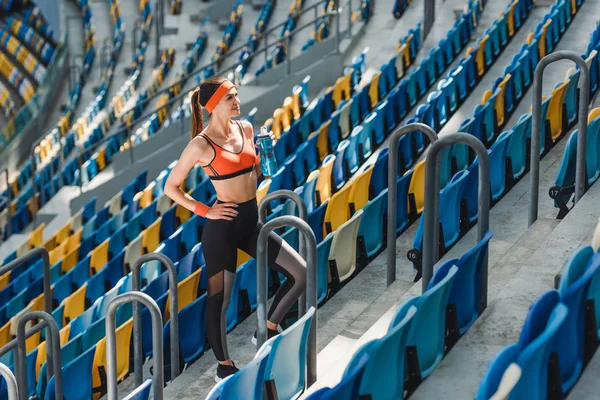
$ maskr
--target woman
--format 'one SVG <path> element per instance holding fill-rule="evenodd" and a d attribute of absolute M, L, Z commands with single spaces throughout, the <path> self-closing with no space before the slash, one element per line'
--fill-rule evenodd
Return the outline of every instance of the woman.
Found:
<path fill-rule="evenodd" d="M 208 277 L 208 295 L 206 317 L 207 338 L 218 362 L 216 377 L 216 382 L 238 371 L 228 354 L 226 338 L 226 313 L 235 276 L 238 248 L 256 258 L 257 240 L 261 225 L 258 221 L 256 194 L 258 176 L 260 172 L 260 158 L 255 150 L 252 124 L 231 120 L 240 115 L 240 103 L 236 87 L 224 78 L 211 78 L 200 85 L 191 97 L 192 113 L 192 139 L 183 152 L 165 184 L 165 194 L 182 206 L 207 219 L 202 234 L 203 251 L 206 264 L 205 272 Z M 276 294 L 269 312 L 267 325 L 268 337 L 277 336 L 279 323 L 304 290 L 306 282 L 306 263 L 288 244 L 272 232 L 269 237 L 268 254 L 269 266 L 287 278 Z M 211 206 L 196 201 L 179 187 L 196 164 L 202 166 L 214 185 L 218 200 Z M 210 124 L 204 129 L 202 115 L 202 106 L 210 113 Z"/>

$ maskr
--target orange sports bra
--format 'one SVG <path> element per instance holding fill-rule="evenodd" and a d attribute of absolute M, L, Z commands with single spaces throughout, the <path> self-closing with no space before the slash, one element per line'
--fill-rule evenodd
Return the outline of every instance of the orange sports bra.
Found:
<path fill-rule="evenodd" d="M 253 146 L 248 143 L 248 139 L 244 133 L 242 125 L 239 121 L 235 121 L 239 128 L 243 141 L 242 149 L 237 153 L 224 149 L 213 141 L 207 136 L 203 134 L 198 135 L 207 140 L 213 149 L 215 153 L 213 158 L 209 164 L 202 167 L 211 180 L 223 180 L 228 179 L 245 174 L 254 170 L 260 161 L 259 157 L 256 152 Z"/>

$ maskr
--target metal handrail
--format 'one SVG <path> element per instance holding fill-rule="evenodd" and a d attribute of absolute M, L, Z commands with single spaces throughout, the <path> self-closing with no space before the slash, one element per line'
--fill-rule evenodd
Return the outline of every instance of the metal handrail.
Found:
<path fill-rule="evenodd" d="M 561 50 L 548 55 L 540 60 L 534 72 L 532 116 L 531 152 L 530 157 L 529 201 L 528 228 L 538 219 L 539 193 L 539 182 L 540 148 L 542 98 L 543 74 L 546 67 L 554 62 L 565 59 L 571 60 L 579 66 L 580 72 L 580 84 L 578 120 L 577 154 L 574 205 L 578 202 L 585 192 L 586 172 L 586 167 L 587 113 L 589 103 L 590 83 L 590 73 L 586 62 L 580 55 L 572 51 Z"/>
<path fill-rule="evenodd" d="M 294 202 L 298 210 L 299 218 L 308 223 L 308 216 L 306 204 L 298 194 L 290 190 L 282 189 L 268 194 L 263 198 L 258 206 L 259 221 L 264 224 L 266 222 L 267 212 L 267 206 L 271 201 L 279 199 L 288 199 Z M 299 317 L 303 316 L 306 311 L 306 290 L 300 297 L 298 301 Z M 299 246 L 300 254 L 306 261 L 307 253 L 304 236 L 300 235 L 299 240 Z"/>
<path fill-rule="evenodd" d="M 0 376 L 4 378 L 7 386 L 8 400 L 18 400 L 18 388 L 16 379 L 10 368 L 0 362 Z"/>
<path fill-rule="evenodd" d="M 482 142 L 474 136 L 467 133 L 458 132 L 443 136 L 431 145 L 425 164 L 425 187 L 424 220 L 423 249 L 422 282 L 422 293 L 426 291 L 433 274 L 434 263 L 438 261 L 438 244 L 435 240 L 439 233 L 440 166 L 438 160 L 439 154 L 445 147 L 457 144 L 467 145 L 474 150 L 478 158 L 479 167 L 478 214 L 478 240 L 481 241 L 489 230 L 490 188 L 490 166 L 488 153 Z M 483 311 L 487 306 L 488 261 L 487 254 L 482 262 L 481 273 L 481 288 L 480 292 L 481 300 L 480 304 Z"/>
<path fill-rule="evenodd" d="M 316 362 L 317 350 L 317 245 L 314 233 L 308 224 L 296 216 L 282 216 L 273 219 L 265 224 L 260 230 L 257 242 L 257 316 L 258 320 L 257 345 L 257 351 L 267 339 L 267 313 L 268 287 L 267 280 L 268 258 L 268 236 L 273 230 L 288 226 L 296 227 L 305 237 L 307 252 L 306 266 L 307 272 L 307 285 L 306 308 L 315 307 L 315 313 L 310 329 L 308 341 L 307 364 L 307 385 L 311 386 L 316 380 L 317 367 Z"/>
<path fill-rule="evenodd" d="M 28 400 L 28 388 L 26 358 L 27 354 L 26 347 L 26 337 L 28 336 L 25 331 L 27 322 L 36 319 L 40 319 L 44 321 L 46 326 L 46 352 L 47 372 L 48 382 L 53 375 L 55 385 L 54 390 L 56 399 L 63 399 L 62 378 L 62 368 L 59 329 L 58 324 L 50 314 L 40 311 L 34 311 L 26 313 L 20 317 L 17 327 L 17 338 L 18 342 L 17 353 L 15 360 L 19 390 L 19 396 L 20 400 Z"/>
<path fill-rule="evenodd" d="M 132 275 L 132 291 L 137 292 L 141 290 L 140 275 L 140 270 L 142 265 L 150 261 L 158 261 L 167 268 L 169 276 L 170 304 L 170 329 L 171 381 L 180 375 L 179 346 L 178 279 L 178 275 L 172 260 L 166 255 L 159 253 L 149 253 L 138 258 L 131 269 Z M 142 334 L 141 311 L 138 301 L 133 303 L 133 313 L 134 325 L 133 329 L 134 341 L 134 367 L 135 383 L 137 387 L 143 384 L 143 371 L 142 369 L 144 357 L 142 351 Z"/>
<path fill-rule="evenodd" d="M 397 148 L 400 138 L 407 134 L 415 132 L 420 132 L 428 137 L 432 144 L 439 138 L 436 133 L 430 126 L 420 123 L 411 123 L 398 128 L 392 133 L 389 144 L 388 157 L 388 211 L 387 240 L 387 284 L 388 288 L 396 279 L 396 231 L 397 205 L 397 178 L 398 168 L 397 164 L 398 152 Z"/>
<path fill-rule="evenodd" d="M 155 400 L 163 400 L 164 373 L 163 366 L 163 352 L 162 343 L 163 339 L 162 328 L 162 316 L 159 308 L 157 304 L 151 297 L 144 293 L 140 292 L 129 292 L 118 296 L 110 302 L 107 312 L 105 325 L 106 333 L 106 351 L 107 395 L 108 400 L 118 400 L 117 383 L 116 337 L 116 312 L 119 306 L 132 302 L 137 302 L 141 303 L 149 309 L 152 317 L 152 341 L 154 366 L 153 377 L 153 392 Z M 134 336 L 134 343 L 140 339 Z M 140 348 L 142 343 L 137 343 Z"/>
<path fill-rule="evenodd" d="M 52 296 L 50 278 L 50 259 L 48 250 L 42 246 L 38 246 L 12 261 L 4 266 L 0 266 L 0 276 L 15 269 L 31 259 L 41 257 L 44 264 L 44 277 L 43 281 L 44 303 L 45 311 L 49 314 L 51 314 L 53 310 L 52 301 Z"/>

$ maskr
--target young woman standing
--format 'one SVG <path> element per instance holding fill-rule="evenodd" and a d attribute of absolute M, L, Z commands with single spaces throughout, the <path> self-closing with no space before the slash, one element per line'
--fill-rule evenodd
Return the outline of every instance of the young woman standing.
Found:
<path fill-rule="evenodd" d="M 257 240 L 261 225 L 258 221 L 258 210 L 256 198 L 257 180 L 260 173 L 260 159 L 254 146 L 252 125 L 246 122 L 232 120 L 240 115 L 240 103 L 236 87 L 228 80 L 216 77 L 203 82 L 191 97 L 192 115 L 192 138 L 170 174 L 165 186 L 165 194 L 182 206 L 207 219 L 202 234 L 203 252 L 206 263 L 205 273 L 208 277 L 208 295 L 206 315 L 206 335 L 218 362 L 216 377 L 218 381 L 238 371 L 228 353 L 226 335 L 226 313 L 235 276 L 238 248 L 256 258 Z M 306 263 L 297 252 L 275 233 L 269 235 L 268 255 L 269 267 L 287 277 L 275 296 L 268 313 L 268 338 L 278 334 L 278 325 L 306 287 Z M 214 185 L 218 200 L 211 206 L 196 201 L 179 187 L 196 164 L 202 166 Z M 210 113 L 210 124 L 204 129 L 202 114 L 202 106 Z"/>

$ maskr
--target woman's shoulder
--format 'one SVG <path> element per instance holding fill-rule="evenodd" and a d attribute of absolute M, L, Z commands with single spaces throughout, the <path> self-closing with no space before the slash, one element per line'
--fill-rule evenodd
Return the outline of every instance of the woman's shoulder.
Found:
<path fill-rule="evenodd" d="M 245 135 L 249 138 L 253 139 L 253 127 L 251 123 L 245 120 L 241 119 L 237 122 L 239 122 L 244 131 Z"/>

